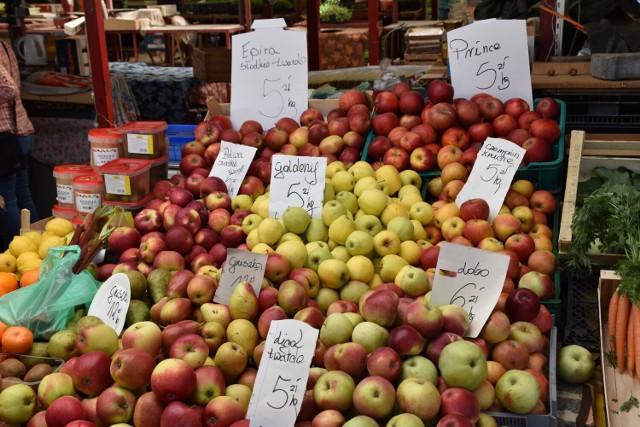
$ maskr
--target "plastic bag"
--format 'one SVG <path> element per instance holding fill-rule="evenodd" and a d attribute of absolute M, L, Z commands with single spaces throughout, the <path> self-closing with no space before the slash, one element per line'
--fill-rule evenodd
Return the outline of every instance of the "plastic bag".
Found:
<path fill-rule="evenodd" d="M 47 340 L 56 332 L 65 328 L 68 321 L 72 318 L 75 308 L 79 305 L 90 304 L 97 291 L 99 284 L 89 272 L 83 270 L 78 274 L 73 274 L 72 270 L 80 256 L 80 247 L 75 245 L 50 248 L 40 268 L 40 280 L 30 286 L 13 291 L 0 297 L 0 320 L 9 325 L 20 325 L 26 327 L 32 331 L 36 339 Z"/>

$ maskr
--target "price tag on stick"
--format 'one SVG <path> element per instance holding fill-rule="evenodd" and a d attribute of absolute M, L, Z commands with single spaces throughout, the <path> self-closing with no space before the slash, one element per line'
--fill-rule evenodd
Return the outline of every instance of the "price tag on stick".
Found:
<path fill-rule="evenodd" d="M 305 323 L 297 320 L 289 319 L 271 322 L 263 354 L 257 374 L 247 414 L 250 421 L 250 427 L 293 427 L 300 409 L 305 391 L 311 363 L 318 337 L 319 331 Z"/>
<path fill-rule="evenodd" d="M 464 308 L 468 313 L 470 322 L 469 337 L 477 337 L 492 311 L 497 303 L 508 267 L 509 259 L 507 255 L 487 251 L 446 242 L 441 247 L 436 268 L 436 273 L 430 301 L 437 306 L 455 304 Z"/>
<path fill-rule="evenodd" d="M 447 32 L 448 53 L 452 84 L 455 90 L 456 97 L 470 98 L 480 92 L 488 93 L 503 101 L 516 97 L 524 99 L 533 110 L 533 100 L 529 60 L 526 20 L 484 20 Z"/>
<path fill-rule="evenodd" d="M 221 178 L 226 184 L 229 196 L 233 199 L 238 193 L 241 184 L 255 155 L 258 148 L 222 141 L 219 155 L 217 156 L 211 171 L 209 175 Z"/>
<path fill-rule="evenodd" d="M 312 218 L 320 218 L 322 209 L 325 183 L 325 176 L 327 165 L 327 159 L 322 157 L 294 156 L 286 155 L 273 155 L 272 162 L 270 191 L 269 202 L 269 216 L 280 219 L 288 206 L 297 206 L 306 209 Z"/>
<path fill-rule="evenodd" d="M 113 328 L 119 336 L 122 331 L 124 326 L 127 311 L 131 300 L 131 288 L 128 276 L 122 273 L 117 273 L 104 282 L 98 290 L 92 302 L 88 311 L 88 315 L 95 316 L 101 319 L 107 325 Z"/>
<path fill-rule="evenodd" d="M 481 198 L 486 200 L 490 208 L 489 222 L 493 221 L 501 208 L 514 176 L 522 160 L 526 150 L 519 146 L 507 140 L 496 138 L 487 138 L 478 154 L 472 170 L 465 184 L 456 198 L 455 202 L 458 207 L 467 200 L 475 198 Z"/>
<path fill-rule="evenodd" d="M 267 255 L 232 248 L 227 249 L 227 256 L 213 301 L 219 303 L 228 304 L 232 293 L 235 288 L 240 282 L 245 281 L 249 282 L 257 295 L 260 291 L 267 259 Z"/>

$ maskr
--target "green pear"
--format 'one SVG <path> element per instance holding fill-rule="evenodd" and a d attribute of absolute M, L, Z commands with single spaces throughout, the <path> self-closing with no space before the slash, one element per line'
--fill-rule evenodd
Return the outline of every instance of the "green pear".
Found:
<path fill-rule="evenodd" d="M 53 334 L 50 338 L 49 341 L 48 351 L 50 356 L 56 358 L 60 358 L 66 361 L 75 356 L 80 355 L 79 351 L 76 347 L 75 342 L 78 334 L 74 331 L 68 330 L 63 330 Z"/>
<path fill-rule="evenodd" d="M 78 332 L 85 327 L 97 324 L 103 324 L 104 322 L 100 318 L 95 316 L 87 315 L 79 319 L 76 323 L 76 327 L 75 331 L 76 333 Z"/>
<path fill-rule="evenodd" d="M 233 319 L 241 319 L 254 320 L 258 313 L 258 300 L 255 291 L 249 282 L 245 281 L 241 281 L 233 290 L 229 302 L 229 308 Z"/>
<path fill-rule="evenodd" d="M 150 310 L 148 306 L 141 300 L 137 299 L 131 299 L 127 312 L 124 326 L 125 328 L 135 323 L 143 321 L 150 320 Z"/>
<path fill-rule="evenodd" d="M 282 219 L 286 228 L 290 231 L 297 234 L 302 234 L 305 232 L 311 221 L 311 217 L 309 213 L 303 208 L 294 206 L 290 206 L 283 212 Z"/>
<path fill-rule="evenodd" d="M 226 338 L 227 342 L 234 342 L 241 346 L 248 354 L 252 354 L 254 349 L 259 344 L 259 336 L 257 328 L 250 320 L 244 319 L 234 319 L 228 326 L 226 330 Z"/>
<path fill-rule="evenodd" d="M 147 277 L 148 287 L 149 293 L 154 303 L 156 303 L 166 296 L 167 287 L 170 280 L 172 276 L 168 270 L 162 268 L 158 268 L 151 271 Z"/>
<path fill-rule="evenodd" d="M 131 291 L 131 299 L 138 299 L 142 297 L 147 291 L 147 280 L 143 273 L 137 270 L 129 270 L 122 272 L 129 278 Z"/>

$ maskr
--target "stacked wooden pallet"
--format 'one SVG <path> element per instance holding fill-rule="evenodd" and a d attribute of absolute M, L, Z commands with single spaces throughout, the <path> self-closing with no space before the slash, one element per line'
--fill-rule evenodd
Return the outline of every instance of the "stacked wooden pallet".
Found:
<path fill-rule="evenodd" d="M 404 64 L 424 64 L 442 60 L 442 39 L 444 32 L 443 28 L 433 26 L 431 27 L 420 27 L 408 29 L 405 35 L 405 43 Z"/>

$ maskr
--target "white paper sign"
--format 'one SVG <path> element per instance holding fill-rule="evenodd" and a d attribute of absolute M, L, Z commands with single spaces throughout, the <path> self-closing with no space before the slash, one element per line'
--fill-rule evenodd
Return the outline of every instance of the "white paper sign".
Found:
<path fill-rule="evenodd" d="M 263 354 L 257 374 L 247 414 L 250 421 L 250 427 L 293 427 L 300 409 L 318 336 L 319 331 L 305 323 L 297 320 L 289 319 L 271 322 Z"/>
<path fill-rule="evenodd" d="M 273 155 L 272 162 L 269 204 L 269 216 L 280 219 L 285 210 L 291 206 L 297 206 L 306 209 L 313 218 L 320 218 L 322 209 L 325 183 L 325 176 L 327 165 L 327 159 L 323 157 L 317 157 L 282 155 Z"/>
<path fill-rule="evenodd" d="M 489 223 L 493 220 L 498 213 L 504 201 L 505 197 L 526 150 L 510 141 L 498 138 L 487 138 L 478 155 L 467 181 L 456 198 L 455 202 L 459 207 L 464 201 L 475 198 L 482 198 L 486 200 L 490 208 Z"/>
<path fill-rule="evenodd" d="M 451 78 L 456 97 L 470 98 L 480 92 L 488 93 L 503 101 L 516 97 L 524 99 L 533 110 L 533 99 L 529 60 L 526 20 L 487 20 L 478 22 L 447 32 L 448 54 Z"/>
<path fill-rule="evenodd" d="M 128 276 L 122 273 L 117 273 L 104 282 L 98 290 L 92 302 L 88 311 L 88 315 L 95 316 L 101 319 L 107 325 L 111 327 L 120 335 L 123 329 L 127 312 L 131 299 L 131 295 L 130 282 Z"/>
<path fill-rule="evenodd" d="M 217 156 L 209 176 L 213 176 L 221 178 L 226 184 L 229 196 L 233 199 L 238 194 L 239 188 L 255 155 L 257 148 L 239 144 L 222 141 L 219 155 Z"/>
<path fill-rule="evenodd" d="M 477 337 L 496 304 L 502 289 L 508 266 L 509 260 L 508 256 L 462 245 L 445 242 L 441 247 L 436 268 L 436 273 L 430 301 L 437 306 L 455 304 L 465 308 L 469 315 L 470 327 L 467 336 L 472 337 Z M 442 272 L 451 272 L 455 277 L 439 274 Z"/>
<path fill-rule="evenodd" d="M 252 28 L 256 31 L 235 35 L 232 39 L 231 103 L 230 114 L 234 128 L 238 129 L 244 120 L 251 119 L 259 121 L 265 129 L 273 127 L 277 120 L 284 117 L 289 117 L 299 121 L 300 114 L 308 108 L 308 75 L 307 40 L 305 32 L 285 30 L 286 24 L 284 18 L 253 21 Z"/>
<path fill-rule="evenodd" d="M 258 296 L 264 276 L 264 271 L 268 255 L 232 248 L 227 249 L 227 256 L 213 301 L 219 303 L 228 304 L 232 293 L 235 288 L 240 282 L 245 281 L 249 282 Z"/>

